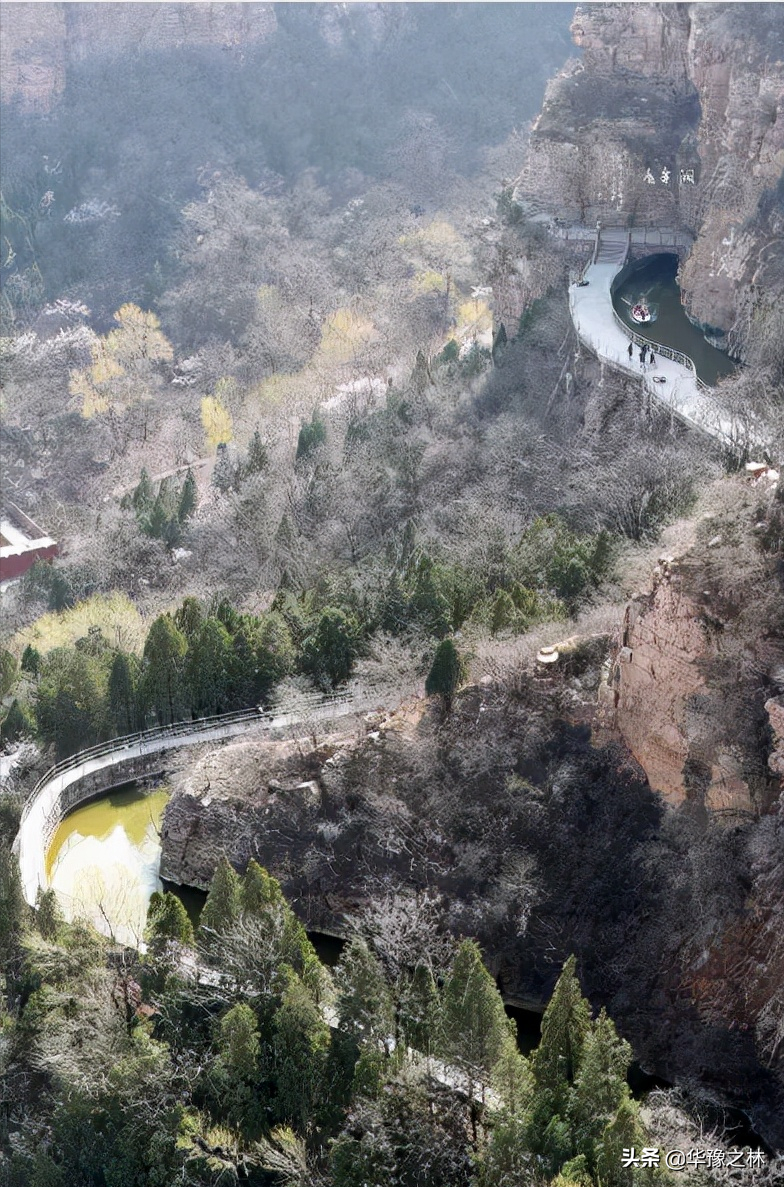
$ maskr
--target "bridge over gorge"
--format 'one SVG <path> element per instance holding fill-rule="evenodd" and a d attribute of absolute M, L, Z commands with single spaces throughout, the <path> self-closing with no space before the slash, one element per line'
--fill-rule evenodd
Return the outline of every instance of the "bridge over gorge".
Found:
<path fill-rule="evenodd" d="M 200 743 L 220 743 L 250 732 L 264 731 L 268 733 L 293 726 L 307 726 L 365 710 L 373 706 L 372 694 L 355 687 L 347 692 L 328 695 L 307 694 L 272 710 L 252 709 L 145 731 L 112 740 L 76 754 L 50 768 L 35 787 L 25 803 L 13 849 L 18 858 L 24 898 L 31 905 L 35 905 L 38 890 L 47 888 L 46 857 L 52 838 L 64 816 L 79 804 L 132 781 L 163 773 L 166 754 Z"/>
<path fill-rule="evenodd" d="M 648 334 L 630 330 L 615 312 L 612 297 L 614 285 L 631 256 L 664 251 L 683 253 L 692 243 L 691 237 L 682 232 L 664 229 L 607 227 L 589 233 L 584 227 L 559 230 L 556 226 L 553 233 L 559 237 L 585 241 L 590 233 L 594 243 L 592 257 L 582 274 L 569 285 L 570 312 L 580 342 L 606 364 L 640 380 L 646 393 L 666 407 L 681 421 L 705 433 L 733 452 L 739 452 L 750 443 L 748 429 L 723 406 L 713 389 L 699 379 L 694 362 L 685 354 L 658 342 Z M 628 351 L 630 342 L 639 347 L 646 346 L 654 351 L 656 366 L 643 371 L 638 360 L 639 350 Z"/>

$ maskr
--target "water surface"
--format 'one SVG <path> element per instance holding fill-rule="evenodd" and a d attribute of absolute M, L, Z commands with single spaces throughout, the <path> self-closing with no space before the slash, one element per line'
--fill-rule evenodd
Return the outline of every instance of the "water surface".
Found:
<path fill-rule="evenodd" d="M 725 353 L 710 345 L 701 332 L 689 321 L 682 307 L 680 289 L 676 281 L 678 258 L 675 254 L 664 253 L 650 256 L 636 264 L 632 273 L 613 291 L 613 306 L 626 326 L 645 337 L 672 347 L 686 354 L 694 361 L 698 375 L 705 383 L 714 386 L 721 377 L 732 373 L 737 365 Z M 643 297 L 650 306 L 658 306 L 655 322 L 639 325 L 630 317 L 630 307 Z"/>
<path fill-rule="evenodd" d="M 131 786 L 105 794 L 76 808 L 64 818 L 54 835 L 47 854 L 46 871 L 49 884 L 56 891 L 66 919 L 85 918 L 104 934 L 111 933 L 117 941 L 137 946 L 142 940 L 149 902 L 153 891 L 162 889 L 159 874 L 161 851 L 159 830 L 169 792 L 164 788 L 148 791 Z"/>

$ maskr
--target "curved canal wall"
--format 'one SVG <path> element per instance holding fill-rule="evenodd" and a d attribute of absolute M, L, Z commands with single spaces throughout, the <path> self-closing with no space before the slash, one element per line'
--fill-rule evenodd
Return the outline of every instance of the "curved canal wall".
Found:
<path fill-rule="evenodd" d="M 161 773 L 163 759 L 170 752 L 195 743 L 224 740 L 263 724 L 264 720 L 256 710 L 198 722 L 189 722 L 116 740 L 80 753 L 51 768 L 38 783 L 25 804 L 14 846 L 19 863 L 23 892 L 27 902 L 34 906 L 39 888 L 47 888 L 46 856 L 53 836 L 64 816 L 77 805 L 126 783 Z"/>

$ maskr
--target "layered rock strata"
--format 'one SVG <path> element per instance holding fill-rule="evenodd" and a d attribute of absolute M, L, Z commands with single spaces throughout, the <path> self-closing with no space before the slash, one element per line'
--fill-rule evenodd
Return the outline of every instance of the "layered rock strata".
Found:
<path fill-rule="evenodd" d="M 690 231 L 697 240 L 680 276 L 688 316 L 742 356 L 751 318 L 765 315 L 784 291 L 784 25 L 775 5 L 713 4 L 609 4 L 578 7 L 571 29 L 583 59 L 570 62 L 548 87 L 543 108 L 533 130 L 530 154 L 515 193 L 520 204 L 549 202 L 552 213 L 568 220 L 673 227 Z"/>

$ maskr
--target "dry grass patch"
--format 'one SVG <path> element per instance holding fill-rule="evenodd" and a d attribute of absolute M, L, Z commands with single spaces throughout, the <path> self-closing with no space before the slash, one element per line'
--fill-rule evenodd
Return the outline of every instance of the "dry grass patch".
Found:
<path fill-rule="evenodd" d="M 141 653 L 146 635 L 146 626 L 138 609 L 125 594 L 114 592 L 110 594 L 97 594 L 65 611 L 46 613 L 17 634 L 11 642 L 11 651 L 19 658 L 28 643 L 43 655 L 58 647 L 73 646 L 77 639 L 87 636 L 90 626 L 98 626 L 109 643 L 126 651 Z"/>

